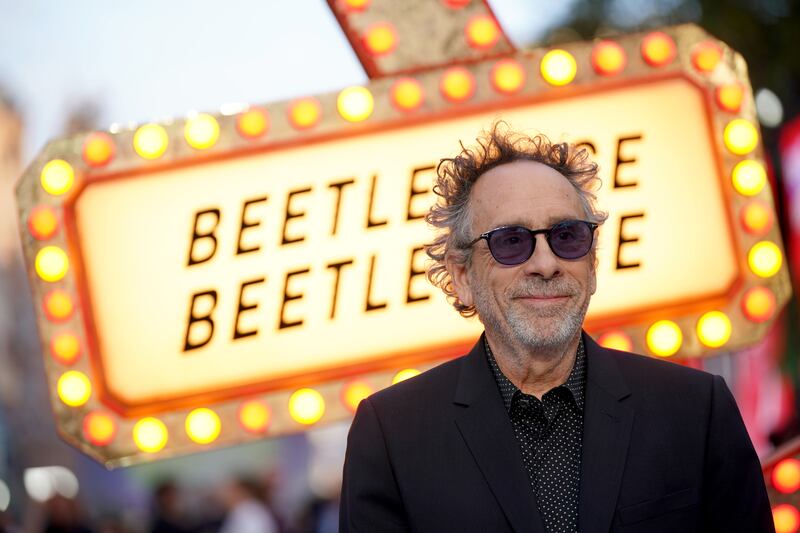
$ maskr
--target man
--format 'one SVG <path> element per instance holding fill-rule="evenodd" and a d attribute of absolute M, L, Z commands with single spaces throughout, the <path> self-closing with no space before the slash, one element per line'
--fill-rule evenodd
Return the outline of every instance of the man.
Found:
<path fill-rule="evenodd" d="M 581 330 L 591 295 L 596 291 L 595 232 L 606 217 L 593 206 L 597 166 L 573 146 L 512 134 L 496 126 L 476 146 L 440 163 L 435 190 L 440 197 L 427 219 L 441 232 L 427 250 L 433 262 L 428 274 L 463 316 L 478 315 L 486 331 L 469 354 L 373 395 L 361 403 L 350 430 L 345 464 L 340 519 L 340 531 L 499 532 L 774 532 L 760 465 L 732 397 L 722 378 L 666 362 L 600 347 Z"/>

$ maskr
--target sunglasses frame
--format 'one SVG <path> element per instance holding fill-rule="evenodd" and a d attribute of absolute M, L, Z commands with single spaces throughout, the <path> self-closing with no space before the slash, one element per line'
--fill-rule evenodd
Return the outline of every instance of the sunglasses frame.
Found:
<path fill-rule="evenodd" d="M 483 233 L 469 243 L 468 246 L 472 246 L 481 240 L 486 240 L 488 249 L 494 260 L 500 264 L 507 266 L 516 266 L 525 263 L 534 253 L 536 246 L 536 235 L 540 234 L 544 234 L 548 245 L 555 256 L 565 260 L 575 260 L 583 258 L 591 251 L 595 238 L 595 231 L 599 226 L 599 224 L 584 220 L 578 219 L 568 219 L 556 223 L 545 229 L 539 229 L 533 230 L 524 226 L 518 225 L 508 225 L 498 227 Z M 557 227 L 566 223 L 574 223 L 579 222 L 584 224 L 590 228 L 591 232 L 591 239 L 590 244 L 587 250 L 583 255 L 572 258 L 563 257 L 554 250 L 550 241 L 551 233 Z M 491 242 L 491 238 L 494 233 L 510 228 L 518 228 L 526 230 L 532 237 L 532 243 L 530 254 L 519 262 L 511 263 L 502 262 L 497 257 L 492 249 Z"/>

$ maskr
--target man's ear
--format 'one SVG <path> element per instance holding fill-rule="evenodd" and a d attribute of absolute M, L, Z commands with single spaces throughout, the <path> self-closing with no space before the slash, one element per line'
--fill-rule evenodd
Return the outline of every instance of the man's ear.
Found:
<path fill-rule="evenodd" d="M 453 287 L 459 300 L 463 305 L 470 306 L 474 305 L 474 300 L 468 272 L 468 268 L 466 263 L 455 261 L 452 254 L 448 254 L 445 258 L 445 264 L 452 280 Z"/>

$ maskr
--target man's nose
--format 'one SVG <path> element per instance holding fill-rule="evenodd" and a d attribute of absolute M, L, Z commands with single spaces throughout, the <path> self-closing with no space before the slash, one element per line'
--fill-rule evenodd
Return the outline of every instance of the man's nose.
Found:
<path fill-rule="evenodd" d="M 560 275 L 562 266 L 560 260 L 552 251 L 548 243 L 544 234 L 539 234 L 535 236 L 535 247 L 532 255 L 523 265 L 526 274 L 531 275 L 539 276 L 545 279 L 553 278 Z"/>

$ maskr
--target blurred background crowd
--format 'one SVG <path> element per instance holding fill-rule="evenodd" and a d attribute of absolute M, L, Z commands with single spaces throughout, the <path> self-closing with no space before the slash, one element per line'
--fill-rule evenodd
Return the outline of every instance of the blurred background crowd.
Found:
<path fill-rule="evenodd" d="M 25 167 L 50 138 L 85 130 L 108 128 L 111 123 L 141 122 L 182 115 L 191 109 L 213 110 L 228 102 L 265 102 L 330 91 L 368 80 L 323 0 L 253 2 L 234 0 L 222 4 L 208 0 L 164 2 L 152 0 L 124 3 L 93 1 L 0 0 L 0 531 L 178 532 L 233 531 L 336 532 L 339 483 L 348 424 L 337 424 L 286 437 L 108 472 L 58 438 L 52 419 L 35 320 L 20 249 L 13 187 Z M 800 153 L 791 150 L 793 136 L 800 134 L 800 57 L 795 48 L 800 29 L 800 8 L 793 0 L 633 0 L 489 0 L 508 37 L 520 48 L 605 36 L 693 21 L 740 52 L 748 62 L 780 220 L 794 281 L 800 271 L 800 201 L 794 193 L 800 183 Z M 705 369 L 725 376 L 734 391 L 754 442 L 762 459 L 800 433 L 797 412 L 799 317 L 794 298 L 764 342 L 741 353 L 722 355 L 704 362 Z"/>

